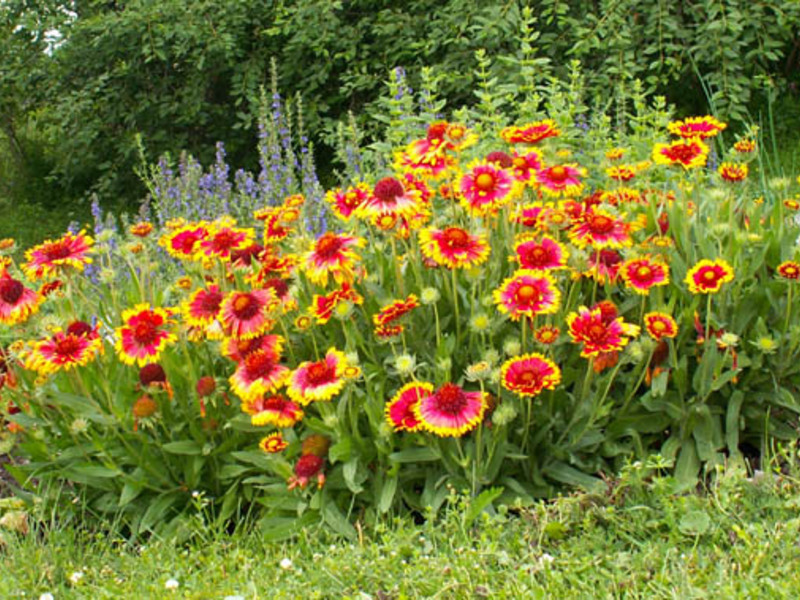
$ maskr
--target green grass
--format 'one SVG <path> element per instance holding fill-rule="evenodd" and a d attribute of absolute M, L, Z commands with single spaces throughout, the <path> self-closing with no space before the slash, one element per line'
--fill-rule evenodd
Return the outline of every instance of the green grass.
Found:
<path fill-rule="evenodd" d="M 736 469 L 720 475 L 710 491 L 675 495 L 671 478 L 647 478 L 644 468 L 632 468 L 603 495 L 576 494 L 532 507 L 482 515 L 470 524 L 468 501 L 453 494 L 445 515 L 420 525 L 397 519 L 348 542 L 318 530 L 308 530 L 290 543 L 265 543 L 257 531 L 230 535 L 208 532 L 199 521 L 192 541 L 182 544 L 153 540 L 137 547 L 108 532 L 80 533 L 71 528 L 38 529 L 25 536 L 6 533 L 6 546 L 0 562 L 0 598 L 35 597 L 49 591 L 56 598 L 226 598 L 404 598 L 795 598 L 800 590 L 800 546 L 800 479 L 790 475 L 768 475 L 750 479 Z M 77 585 L 69 581 L 75 572 L 84 574 Z M 164 584 L 174 578 L 178 588 L 168 591 Z M 290 568 L 280 567 L 283 559 L 291 560 Z"/>

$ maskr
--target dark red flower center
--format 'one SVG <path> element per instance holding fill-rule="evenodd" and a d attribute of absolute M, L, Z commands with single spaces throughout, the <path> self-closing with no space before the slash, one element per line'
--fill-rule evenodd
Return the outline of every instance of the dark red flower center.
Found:
<path fill-rule="evenodd" d="M 62 356 L 73 356 L 81 350 L 80 338 L 74 335 L 68 335 L 55 344 L 55 353 Z"/>
<path fill-rule="evenodd" d="M 211 245 L 214 251 L 219 252 L 225 252 L 236 246 L 239 242 L 239 235 L 235 232 L 227 229 L 217 233 L 214 237 Z"/>
<path fill-rule="evenodd" d="M 514 161 L 509 155 L 504 152 L 499 151 L 495 151 L 488 154 L 486 158 L 487 162 L 496 164 L 504 168 L 508 168 L 514 165 Z"/>
<path fill-rule="evenodd" d="M 245 359 L 245 369 L 250 380 L 262 379 L 269 379 L 272 375 L 276 365 L 275 357 L 271 354 L 262 350 L 258 350 L 249 354 Z"/>
<path fill-rule="evenodd" d="M 523 385 L 530 386 L 538 386 L 541 381 L 541 374 L 537 372 L 531 370 L 527 370 L 520 373 L 517 378 Z"/>
<path fill-rule="evenodd" d="M 446 246 L 451 249 L 460 250 L 467 250 L 470 246 L 470 238 L 468 233 L 462 229 L 454 227 L 451 227 L 444 230 L 443 235 L 443 239 Z"/>
<path fill-rule="evenodd" d="M 297 477 L 302 480 L 306 480 L 314 476 L 321 471 L 325 461 L 320 457 L 313 454 L 306 454 L 308 455 L 301 456 L 294 468 L 294 472 Z"/>
<path fill-rule="evenodd" d="M 392 177 L 387 177 L 380 180 L 375 186 L 373 193 L 376 198 L 382 202 L 387 203 L 393 203 L 405 193 L 404 187 L 400 181 Z"/>
<path fill-rule="evenodd" d="M 550 169 L 549 175 L 551 179 L 555 181 L 560 183 L 564 181 L 568 178 L 569 174 L 566 168 L 562 166 L 555 166 Z"/>
<path fill-rule="evenodd" d="M 461 414 L 468 403 L 467 397 L 459 386 L 451 383 L 446 383 L 440 388 L 436 394 L 436 406 L 437 410 L 454 416 Z"/>
<path fill-rule="evenodd" d="M 640 265 L 636 270 L 636 274 L 638 278 L 644 279 L 648 279 L 652 277 L 653 271 L 651 267 L 647 265 Z"/>
<path fill-rule="evenodd" d="M 154 363 L 143 366 L 140 370 L 139 377 L 141 385 L 146 386 L 155 383 L 166 383 L 167 379 L 165 371 L 161 365 Z"/>
<path fill-rule="evenodd" d="M 318 385 L 329 381 L 334 378 L 335 374 L 334 370 L 324 361 L 312 363 L 307 369 L 306 374 L 307 381 L 312 385 Z"/>
<path fill-rule="evenodd" d="M 60 240 L 46 245 L 42 248 L 42 252 L 50 261 L 64 259 L 70 256 L 72 252 L 68 241 L 64 240 Z"/>
<path fill-rule="evenodd" d="M 223 298 L 222 292 L 212 291 L 208 291 L 200 295 L 200 308 L 205 313 L 214 313 L 218 312 Z"/>
<path fill-rule="evenodd" d="M 94 330 L 88 323 L 81 321 L 75 321 L 70 324 L 67 328 L 66 332 L 73 335 L 78 336 L 87 336 Z"/>
<path fill-rule="evenodd" d="M 235 316 L 241 320 L 247 320 L 251 319 L 258 314 L 260 306 L 256 299 L 251 294 L 242 293 L 236 297 L 233 303 L 232 309 Z"/>
<path fill-rule="evenodd" d="M 24 287 L 22 283 L 9 277 L 7 278 L 0 279 L 0 297 L 6 303 L 14 305 L 19 301 L 24 291 Z"/>
<path fill-rule="evenodd" d="M 322 259 L 329 259 L 334 257 L 340 250 L 344 244 L 344 243 L 337 235 L 330 233 L 324 235 L 317 241 L 315 253 Z"/>
<path fill-rule="evenodd" d="M 605 341 L 607 334 L 607 328 L 602 324 L 596 323 L 591 325 L 587 329 L 587 335 L 591 341 L 598 343 Z"/>
<path fill-rule="evenodd" d="M 692 144 L 681 144 L 677 145 L 671 146 L 665 150 L 664 153 L 670 160 L 686 163 L 690 162 L 694 158 L 699 155 L 699 148 Z"/>
<path fill-rule="evenodd" d="M 135 341 L 142 346 L 149 346 L 154 344 L 158 339 L 159 330 L 156 324 L 145 318 L 135 325 L 133 329 L 133 336 Z"/>
<path fill-rule="evenodd" d="M 280 278 L 272 278 L 265 281 L 263 285 L 264 289 L 272 289 L 275 293 L 278 298 L 284 298 L 288 292 L 289 287 L 285 280 Z"/>

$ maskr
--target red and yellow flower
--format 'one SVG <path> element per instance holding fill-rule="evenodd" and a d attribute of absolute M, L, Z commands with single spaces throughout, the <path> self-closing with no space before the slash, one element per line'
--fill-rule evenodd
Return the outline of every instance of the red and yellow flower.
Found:
<path fill-rule="evenodd" d="M 534 185 L 536 180 L 535 178 L 536 172 L 544 166 L 542 152 L 536 149 L 531 149 L 524 154 L 520 154 L 514 151 L 512 158 L 512 163 L 511 170 L 515 179 L 520 182 L 527 185 Z"/>
<path fill-rule="evenodd" d="M 160 238 L 159 243 L 173 257 L 186 260 L 195 260 L 200 249 L 200 245 L 205 238 L 209 236 L 209 228 L 206 222 L 183 225 L 166 233 Z"/>
<path fill-rule="evenodd" d="M 229 379 L 232 390 L 241 398 L 244 403 L 252 402 L 265 395 L 276 391 L 284 385 L 291 372 L 288 368 L 280 363 L 281 357 L 279 352 L 270 349 L 262 348 L 247 354 L 242 361 L 238 364 L 236 369 Z"/>
<path fill-rule="evenodd" d="M 574 223 L 568 233 L 569 240 L 577 247 L 582 249 L 590 245 L 595 249 L 620 248 L 632 245 L 632 241 L 629 234 L 631 226 L 622 218 L 616 216 L 607 211 L 600 209 L 592 209 L 584 213 L 581 218 Z"/>
<path fill-rule="evenodd" d="M 339 188 L 326 192 L 325 199 L 336 216 L 343 221 L 347 222 L 353 217 L 357 209 L 366 202 L 370 195 L 371 191 L 369 187 L 364 182 L 344 189 Z"/>
<path fill-rule="evenodd" d="M 738 141 L 734 144 L 734 150 L 738 153 L 742 154 L 751 153 L 755 151 L 756 147 L 756 142 L 747 138 L 742 140 Z"/>
<path fill-rule="evenodd" d="M 665 313 L 659 312 L 649 312 L 644 315 L 644 325 L 646 330 L 651 337 L 658 341 L 664 338 L 674 338 L 677 334 L 677 324 L 673 317 Z"/>
<path fill-rule="evenodd" d="M 152 224 L 146 221 L 142 221 L 130 226 L 129 230 L 132 235 L 143 238 L 148 236 L 152 232 L 153 228 Z"/>
<path fill-rule="evenodd" d="M 583 344 L 581 356 L 586 358 L 598 356 L 600 353 L 604 353 L 621 350 L 629 342 L 631 337 L 638 335 L 639 327 L 625 322 L 621 316 L 611 320 L 604 318 L 602 307 L 588 308 L 582 305 L 577 312 L 570 313 L 567 317 L 567 324 L 569 328 L 569 334 L 573 342 Z"/>
<path fill-rule="evenodd" d="M 561 292 L 556 286 L 553 278 L 546 272 L 520 269 L 504 281 L 500 287 L 493 292 L 494 301 L 500 311 L 509 315 L 512 320 L 519 320 L 522 316 L 533 317 L 540 314 L 552 314 L 558 310 L 561 298 Z"/>
<path fill-rule="evenodd" d="M 723 259 L 718 259 L 714 261 L 703 259 L 689 270 L 684 281 L 688 286 L 691 293 L 696 294 L 706 294 L 718 292 L 721 288 L 722 284 L 732 281 L 734 277 L 734 272 L 732 267 Z"/>
<path fill-rule="evenodd" d="M 242 362 L 248 355 L 258 350 L 264 350 L 273 354 L 280 355 L 283 349 L 284 340 L 281 336 L 272 334 L 268 335 L 262 334 L 252 338 L 228 338 L 223 341 L 221 345 L 221 351 L 222 355 L 238 363 Z"/>
<path fill-rule="evenodd" d="M 219 287 L 215 284 L 211 284 L 208 288 L 201 288 L 195 291 L 189 299 L 183 306 L 183 312 L 185 320 L 190 327 L 202 328 L 204 329 L 216 320 L 220 312 L 221 306 L 224 296 Z"/>
<path fill-rule="evenodd" d="M 227 334 L 235 338 L 250 338 L 255 337 L 271 329 L 274 323 L 270 313 L 281 304 L 272 289 L 257 289 L 249 291 L 232 291 L 224 299 L 221 304 L 218 318 Z"/>
<path fill-rule="evenodd" d="M 655 260 L 649 257 L 636 258 L 630 259 L 624 262 L 620 267 L 619 274 L 627 286 L 631 287 L 637 294 L 648 295 L 651 288 L 657 286 L 666 286 L 669 282 L 669 267 L 660 260 Z"/>
<path fill-rule="evenodd" d="M 696 138 L 704 139 L 716 136 L 720 132 L 727 128 L 727 124 L 718 120 L 711 116 L 704 116 L 700 117 L 690 117 L 683 120 L 672 122 L 668 124 L 668 131 L 674 135 L 687 139 Z"/>
<path fill-rule="evenodd" d="M 474 216 L 484 216 L 496 214 L 502 206 L 506 205 L 519 195 L 521 191 L 521 185 L 512 175 L 509 171 L 487 162 L 478 162 L 471 165 L 469 171 L 463 175 L 460 181 L 461 203 L 465 210 Z"/>
<path fill-rule="evenodd" d="M 377 326 L 383 326 L 397 320 L 414 309 L 420 306 L 419 300 L 416 295 L 410 294 L 406 299 L 394 301 L 387 305 L 382 307 L 379 312 L 373 315 L 373 323 Z"/>
<path fill-rule="evenodd" d="M 356 278 L 357 270 L 356 262 L 360 261 L 360 256 L 353 250 L 363 247 L 366 242 L 362 238 L 329 232 L 324 234 L 317 239 L 311 250 L 303 256 L 303 269 L 306 275 L 311 282 L 321 286 L 326 286 L 330 276 L 340 285 L 344 283 L 352 284 Z"/>
<path fill-rule="evenodd" d="M 394 177 L 386 177 L 377 182 L 368 198 L 356 209 L 356 216 L 368 219 L 380 214 L 393 214 L 399 217 L 410 218 L 420 210 L 422 204 L 420 191 L 414 187 L 404 185 L 402 181 Z"/>
<path fill-rule="evenodd" d="M 743 181 L 747 178 L 749 171 L 747 164 L 741 164 L 729 162 L 723 162 L 718 168 L 718 172 L 722 179 L 734 183 Z"/>
<path fill-rule="evenodd" d="M 282 437 L 281 433 L 277 432 L 260 439 L 259 448 L 267 453 L 278 453 L 283 451 L 288 446 L 288 442 Z"/>
<path fill-rule="evenodd" d="M 420 249 L 423 255 L 437 264 L 451 269 L 460 268 L 467 268 L 479 265 L 488 259 L 490 252 L 490 247 L 486 234 L 473 235 L 460 227 L 448 227 L 442 230 L 430 227 L 420 231 L 419 238 Z"/>
<path fill-rule="evenodd" d="M 575 164 L 563 164 L 540 169 L 536 173 L 536 181 L 541 191 L 550 196 L 557 197 L 573 197 L 577 196 L 582 192 L 584 185 L 581 178 L 586 176 L 586 170 Z"/>
<path fill-rule="evenodd" d="M 83 366 L 94 360 L 103 350 L 102 341 L 96 327 L 81 323 L 86 328 L 71 326 L 65 331 L 58 331 L 52 336 L 47 339 L 33 343 L 33 347 L 26 357 L 25 368 L 36 371 L 41 375 L 48 375 L 61 370 L 69 370 L 78 366 Z"/>
<path fill-rule="evenodd" d="M 534 144 L 546 138 L 559 136 L 560 132 L 555 123 L 552 119 L 546 119 L 541 121 L 535 122 L 520 126 L 512 126 L 504 128 L 499 135 L 508 143 L 513 144 L 521 143 Z"/>
<path fill-rule="evenodd" d="M 550 345 L 557 341 L 560 334 L 560 329 L 557 327 L 549 325 L 544 325 L 535 330 L 534 335 L 535 339 L 540 343 L 546 345 Z"/>
<path fill-rule="evenodd" d="M 177 336 L 168 330 L 172 324 L 171 311 L 161 308 L 151 308 L 150 303 L 141 303 L 130 309 L 125 310 L 122 314 L 123 326 L 116 328 L 116 340 L 115 347 L 120 360 L 124 363 L 131 365 L 136 363 L 141 367 L 148 363 L 156 362 L 164 349 L 177 340 Z"/>
<path fill-rule="evenodd" d="M 198 253 L 207 259 L 215 258 L 226 259 L 230 257 L 231 253 L 249 246 L 253 243 L 255 235 L 254 230 L 249 228 L 235 228 L 233 218 L 223 218 L 209 225 L 208 235 L 199 241 Z"/>
<path fill-rule="evenodd" d="M 709 147 L 699 138 L 688 138 L 666 144 L 662 143 L 655 144 L 652 154 L 653 161 L 658 164 L 669 165 L 679 165 L 686 169 L 704 166 L 707 160 L 709 152 Z"/>
<path fill-rule="evenodd" d="M 794 280 L 800 279 L 800 263 L 791 260 L 789 261 L 785 261 L 778 265 L 776 269 L 778 275 L 785 279 Z"/>
<path fill-rule="evenodd" d="M 242 411 L 251 416 L 251 422 L 253 426 L 264 426 L 271 425 L 281 429 L 293 426 L 303 418 L 305 412 L 295 403 L 279 394 L 273 394 L 259 396 L 251 400 L 242 402 Z"/>
<path fill-rule="evenodd" d="M 475 428 L 482 420 L 489 401 L 488 393 L 478 391 L 472 392 L 467 392 L 457 385 L 452 383 L 446 383 L 433 393 L 420 399 L 418 404 L 413 405 L 414 412 L 423 429 L 441 437 L 460 437 Z"/>
<path fill-rule="evenodd" d="M 548 236 L 543 236 L 538 240 L 525 240 L 518 242 L 515 246 L 515 250 L 520 267 L 524 269 L 546 271 L 566 268 L 566 262 L 569 256 L 568 251 L 558 242 L 554 239 Z"/>
<path fill-rule="evenodd" d="M 14 325 L 24 322 L 33 314 L 37 312 L 45 297 L 35 291 L 24 286 L 21 281 L 14 279 L 6 270 L 0 273 L 0 323 L 7 325 Z"/>
<path fill-rule="evenodd" d="M 324 324 L 328 322 L 332 316 L 337 306 L 343 302 L 350 302 L 356 305 L 362 305 L 364 300 L 362 296 L 348 284 L 344 283 L 341 288 L 333 291 L 326 295 L 314 295 L 309 312 L 316 320 L 317 323 Z"/>
<path fill-rule="evenodd" d="M 287 384 L 287 392 L 290 398 L 302 405 L 306 405 L 314 401 L 329 401 L 342 390 L 346 382 L 344 371 L 347 364 L 347 360 L 344 354 L 334 348 L 330 348 L 322 360 L 313 362 L 309 361 L 303 362 L 292 372 Z"/>
<path fill-rule="evenodd" d="M 501 382 L 503 387 L 521 397 L 532 397 L 540 394 L 543 389 L 553 390 L 561 381 L 561 370 L 553 361 L 538 353 L 531 353 L 511 358 L 501 366 Z"/>
<path fill-rule="evenodd" d="M 388 423 L 397 432 L 402 431 L 415 432 L 422 429 L 422 424 L 417 414 L 417 409 L 421 400 L 432 394 L 434 389 L 433 384 L 422 382 L 412 382 L 403 386 L 389 401 L 385 407 L 385 416 Z"/>
<path fill-rule="evenodd" d="M 30 280 L 36 280 L 52 276 L 56 276 L 70 269 L 82 271 L 86 264 L 92 264 L 90 255 L 95 241 L 83 231 L 77 234 L 67 232 L 59 240 L 48 240 L 26 251 L 25 255 L 27 262 L 22 265 L 22 269 Z"/>

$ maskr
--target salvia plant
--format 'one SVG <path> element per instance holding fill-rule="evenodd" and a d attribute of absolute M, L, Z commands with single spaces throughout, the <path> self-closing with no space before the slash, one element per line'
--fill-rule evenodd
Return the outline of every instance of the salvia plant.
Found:
<path fill-rule="evenodd" d="M 392 72 L 385 142 L 365 148 L 353 122 L 340 128 L 343 181 L 318 201 L 310 159 L 291 134 L 277 91 L 264 98 L 260 174 L 229 174 L 221 146 L 216 163 L 206 170 L 187 156 L 175 168 L 164 160 L 152 169 L 150 215 L 113 229 L 98 215 L 97 230 L 76 229 L 30 249 L 16 262 L 12 240 L 5 240 L 0 287 L 2 414 L 5 443 L 20 460 L 9 467 L 25 493 L 123 519 L 133 532 L 181 533 L 198 509 L 218 526 L 249 515 L 274 539 L 320 521 L 343 535 L 355 535 L 354 522 L 373 523 L 386 513 L 437 511 L 453 488 L 492 503 L 529 502 L 575 486 L 596 490 L 628 461 L 658 455 L 682 489 L 692 486 L 718 464 L 755 457 L 774 439 L 797 439 L 799 371 L 797 186 L 791 179 L 768 180 L 759 165 L 761 139 L 756 128 L 736 132 L 712 115 L 673 120 L 663 100 L 647 101 L 640 85 L 608 102 L 605 111 L 588 110 L 578 67 L 564 84 L 543 76 L 517 118 L 507 93 L 491 79 L 487 55 L 479 58 L 478 106 L 420 125 L 419 114 L 440 114 L 434 81 L 423 95 L 408 90 L 401 72 Z"/>

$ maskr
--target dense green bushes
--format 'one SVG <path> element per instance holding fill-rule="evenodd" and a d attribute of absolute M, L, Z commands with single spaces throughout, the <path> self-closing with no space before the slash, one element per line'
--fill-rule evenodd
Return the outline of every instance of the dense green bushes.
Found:
<path fill-rule="evenodd" d="M 455 106 L 473 101 L 475 50 L 485 49 L 498 79 L 508 81 L 520 60 L 530 60 L 531 74 L 565 76 L 570 58 L 580 60 L 590 75 L 588 84 L 601 104 L 639 77 L 650 90 L 664 93 L 688 111 L 703 112 L 709 99 L 715 113 L 729 120 L 747 119 L 748 109 L 768 94 L 781 94 L 797 83 L 799 4 L 772 0 L 756 3 L 740 0 L 664 3 L 659 0 L 544 0 L 527 13 L 516 0 L 500 3 L 481 0 L 415 0 L 399 3 L 384 0 L 251 2 L 240 0 L 218 3 L 207 0 L 136 0 L 118 3 L 11 0 L 0 9 L 0 62 L 9 67 L 0 74 L 0 108 L 6 145 L 37 143 L 37 163 L 17 152 L 14 169 L 25 175 L 3 192 L 10 197 L 54 204 L 98 191 L 105 201 L 137 199 L 143 192 L 133 173 L 136 155 L 135 133 L 141 132 L 152 156 L 185 148 L 206 163 L 212 160 L 213 141 L 224 140 L 234 165 L 253 168 L 258 158 L 252 153 L 253 105 L 261 85 L 267 83 L 270 59 L 278 59 L 281 90 L 304 94 L 310 129 L 330 146 L 337 122 L 352 109 L 367 126 L 379 109 L 376 102 L 392 67 L 406 66 L 414 87 L 422 65 L 429 65 L 445 98 Z M 34 192 L 23 181 L 50 176 L 48 188 Z M 324 168 L 330 153 L 319 152 Z M 54 45 L 54 29 L 63 37 Z"/>

